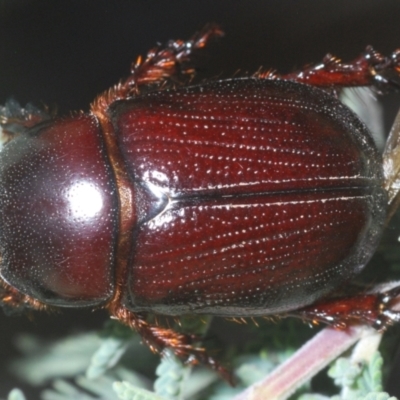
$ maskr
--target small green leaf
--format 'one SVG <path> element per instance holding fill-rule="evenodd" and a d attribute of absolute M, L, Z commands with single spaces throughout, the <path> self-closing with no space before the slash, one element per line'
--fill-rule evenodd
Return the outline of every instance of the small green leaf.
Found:
<path fill-rule="evenodd" d="M 158 377 L 154 384 L 155 393 L 166 399 L 174 400 L 180 398 L 183 390 L 183 384 L 190 374 L 191 367 L 183 365 L 183 364 L 171 351 L 167 351 L 161 361 L 156 370 L 156 374 Z"/>
<path fill-rule="evenodd" d="M 26 400 L 26 399 L 23 393 L 20 389 L 19 389 L 16 388 L 11 390 L 7 398 L 7 400 Z"/>
<path fill-rule="evenodd" d="M 329 400 L 329 397 L 318 394 L 303 394 L 297 399 L 300 400 Z"/>
<path fill-rule="evenodd" d="M 115 382 L 112 387 L 117 394 L 120 400 L 166 400 L 161 397 L 147 390 L 140 388 L 135 387 L 128 382 L 122 381 L 124 382 Z"/>
<path fill-rule="evenodd" d="M 17 348 L 26 356 L 17 360 L 13 361 L 10 368 L 17 376 L 33 385 L 42 385 L 54 378 L 62 377 L 64 378 L 73 377 L 84 372 L 89 362 L 90 358 L 98 347 L 99 343 L 98 335 L 94 333 L 88 333 L 84 334 L 75 334 L 49 344 L 41 341 L 41 340 L 28 335 L 21 335 L 17 337 L 16 342 Z"/>
<path fill-rule="evenodd" d="M 334 384 L 342 388 L 345 387 L 352 387 L 355 383 L 357 378 L 359 377 L 362 370 L 361 366 L 358 365 L 351 362 L 350 358 L 339 358 L 331 367 L 328 371 L 328 376 L 334 380 Z"/>
<path fill-rule="evenodd" d="M 106 325 L 106 329 L 100 334 L 101 342 L 99 347 L 93 355 L 89 366 L 86 372 L 86 376 L 90 379 L 94 379 L 104 374 L 108 370 L 116 365 L 125 352 L 130 343 L 133 336 L 132 330 L 119 323 L 110 320 Z"/>
<path fill-rule="evenodd" d="M 395 397 L 390 397 L 387 393 L 383 392 L 371 392 L 364 397 L 360 397 L 356 399 L 359 400 L 397 400 L 397 398 Z"/>
<path fill-rule="evenodd" d="M 379 352 L 376 352 L 373 356 L 369 363 L 364 368 L 361 375 L 357 380 L 357 387 L 359 388 L 362 395 L 366 395 L 371 392 L 382 392 L 382 370 L 383 360 Z"/>

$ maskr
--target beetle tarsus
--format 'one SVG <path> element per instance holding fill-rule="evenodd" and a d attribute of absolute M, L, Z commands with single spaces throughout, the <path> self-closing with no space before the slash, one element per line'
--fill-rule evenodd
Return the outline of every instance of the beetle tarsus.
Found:
<path fill-rule="evenodd" d="M 393 307 L 400 294 L 400 287 L 397 286 L 387 291 L 355 295 L 356 296 L 330 298 L 292 313 L 289 315 L 299 317 L 314 324 L 323 323 L 338 329 L 345 329 L 351 325 L 358 325 L 365 324 L 370 326 L 379 331 L 383 331 L 389 326 L 396 322 L 400 321 L 400 312 L 395 310 Z"/>
<path fill-rule="evenodd" d="M 339 89 L 344 87 L 365 86 L 373 86 L 380 90 L 384 90 L 390 88 L 400 90 L 400 49 L 396 50 L 388 57 L 386 57 L 376 51 L 369 45 L 364 53 L 349 63 L 342 63 L 340 59 L 328 54 L 323 58 L 322 63 L 305 67 L 304 69 L 288 74 L 279 76 L 279 78 L 322 87 L 326 87 Z"/>
<path fill-rule="evenodd" d="M 189 64 L 194 51 L 204 48 L 210 39 L 214 37 L 219 37 L 223 35 L 223 31 L 215 24 L 209 24 L 187 41 L 177 40 L 168 42 L 165 48 L 153 48 L 147 54 L 146 58 L 138 57 L 136 61 L 131 65 L 131 73 L 129 77 L 101 95 L 97 97 L 91 106 L 92 110 L 106 110 L 110 104 L 118 100 L 125 99 L 139 94 L 141 88 L 146 87 L 154 86 L 158 87 L 167 81 L 180 82 L 186 77 L 194 75 L 195 70 Z"/>
<path fill-rule="evenodd" d="M 180 81 L 184 75 L 193 75 L 194 71 L 192 67 L 187 65 L 194 51 L 203 48 L 211 38 L 224 34 L 217 25 L 212 24 L 207 26 L 197 33 L 188 41 L 177 40 L 168 42 L 165 48 L 155 48 L 150 50 L 144 60 L 140 56 L 131 67 L 131 74 L 126 81 L 121 84 L 128 92 L 135 92 L 140 86 L 152 84 L 160 84 L 169 79 Z"/>

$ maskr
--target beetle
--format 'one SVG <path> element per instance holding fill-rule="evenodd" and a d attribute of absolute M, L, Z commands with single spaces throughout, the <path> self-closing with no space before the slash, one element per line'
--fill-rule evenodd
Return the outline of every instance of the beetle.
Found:
<path fill-rule="evenodd" d="M 399 293 L 399 287 L 384 293 L 339 294 L 339 290 L 364 268 L 378 245 L 387 216 L 396 208 L 398 193 L 398 129 L 393 130 L 382 159 L 365 124 L 335 97 L 338 89 L 349 86 L 399 87 L 400 50 L 385 58 L 370 47 L 349 65 L 329 55 L 320 64 L 286 75 L 260 71 L 253 76 L 189 85 L 185 77 L 194 74 L 189 62 L 193 52 L 204 47 L 210 38 L 223 34 L 217 26 L 209 26 L 187 41 L 170 41 L 166 47 L 154 49 L 134 63 L 129 77 L 96 98 L 88 112 L 50 119 L 38 111 L 2 109 L 2 127 L 9 140 L 0 154 L 0 300 L 4 307 L 47 309 L 54 307 L 105 307 L 114 318 L 135 329 L 155 352 L 170 348 L 183 360 L 193 363 L 201 362 L 228 376 L 224 368 L 202 348 L 193 345 L 195 338 L 146 321 L 146 314 L 173 316 L 204 314 L 228 317 L 291 315 L 344 328 L 353 323 L 368 323 L 380 329 L 400 318 L 389 306 Z"/>

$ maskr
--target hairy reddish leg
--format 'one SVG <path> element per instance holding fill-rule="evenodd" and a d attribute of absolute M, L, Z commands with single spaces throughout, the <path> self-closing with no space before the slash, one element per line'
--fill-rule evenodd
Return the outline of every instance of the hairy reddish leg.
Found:
<path fill-rule="evenodd" d="M 204 48 L 207 43 L 211 38 L 222 36 L 223 33 L 217 25 L 207 25 L 204 29 L 197 33 L 188 41 L 177 40 L 168 42 L 165 48 L 154 48 L 149 51 L 145 59 L 139 56 L 136 62 L 132 63 L 129 77 L 101 95 L 97 97 L 91 106 L 92 111 L 97 115 L 106 111 L 109 105 L 118 100 L 123 99 L 139 94 L 142 87 L 148 89 L 155 85 L 158 87 L 167 81 L 172 81 L 177 83 L 181 82 L 183 78 L 194 75 L 194 68 L 189 65 L 191 57 L 196 50 Z"/>
<path fill-rule="evenodd" d="M 315 86 L 326 87 L 332 87 L 373 86 L 380 88 L 391 87 L 396 89 L 400 89 L 400 49 L 393 52 L 389 57 L 385 57 L 368 46 L 363 54 L 349 63 L 342 63 L 341 60 L 329 54 L 325 56 L 320 64 L 309 66 L 299 71 L 284 75 L 280 75 L 270 71 L 257 73 L 256 76 L 262 78 L 277 78 L 290 80 Z"/>
<path fill-rule="evenodd" d="M 2 280 L 0 280 L 0 305 L 6 313 L 10 312 L 11 313 L 22 311 L 29 309 L 42 310 L 46 309 L 47 310 L 52 308 L 31 297 L 23 294 L 16 289 L 6 283 Z"/>
<path fill-rule="evenodd" d="M 340 329 L 344 329 L 351 325 L 366 324 L 378 330 L 385 330 L 387 326 L 400 321 L 400 311 L 393 311 L 393 306 L 399 299 L 400 291 L 400 287 L 397 286 L 385 292 L 369 293 L 346 297 L 328 298 L 312 305 L 290 313 L 289 315 L 298 317 L 313 323 L 323 323 Z"/>
<path fill-rule="evenodd" d="M 165 349 L 171 349 L 177 357 L 181 359 L 184 363 L 195 365 L 201 364 L 210 367 L 219 373 L 222 378 L 233 384 L 233 378 L 230 372 L 226 369 L 207 353 L 206 349 L 194 346 L 194 342 L 198 341 L 197 336 L 182 334 L 171 329 L 149 324 L 142 315 L 133 313 L 123 307 L 113 303 L 109 308 L 110 314 L 115 318 L 139 333 L 146 345 L 148 345 L 153 352 L 163 354 Z"/>

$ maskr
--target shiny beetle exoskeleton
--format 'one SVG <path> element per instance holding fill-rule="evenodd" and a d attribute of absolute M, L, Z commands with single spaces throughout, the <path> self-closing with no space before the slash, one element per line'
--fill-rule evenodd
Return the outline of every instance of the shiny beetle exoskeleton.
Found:
<path fill-rule="evenodd" d="M 393 131 L 383 161 L 365 125 L 331 91 L 346 86 L 396 86 L 400 71 L 399 51 L 387 59 L 370 49 L 349 65 L 327 56 L 322 64 L 284 77 L 260 72 L 253 77 L 216 81 L 194 86 L 179 86 L 177 82 L 193 70 L 184 67 L 193 51 L 204 46 L 209 37 L 221 35 L 218 27 L 209 27 L 187 42 L 171 42 L 166 48 L 152 50 L 144 61 L 138 60 L 127 79 L 94 100 L 90 112 L 47 120 L 32 112 L 13 118 L 4 108 L 2 126 L 10 139 L 0 154 L 0 242 L 2 290 L 1 299 L 5 306 L 25 306 L 38 309 L 54 306 L 104 306 L 110 314 L 137 331 L 156 352 L 170 346 L 181 359 L 208 364 L 224 374 L 224 370 L 203 349 L 192 346 L 192 338 L 146 322 L 146 312 L 164 315 L 202 314 L 237 317 L 289 314 L 338 326 L 359 322 L 384 328 L 386 323 L 400 318 L 390 310 L 390 300 L 398 294 L 398 288 L 387 294 L 365 294 L 347 298 L 328 296 L 352 279 L 366 264 L 377 247 L 388 212 L 394 210 L 398 192 L 398 129 Z M 24 127 L 18 135 L 14 126 Z"/>

